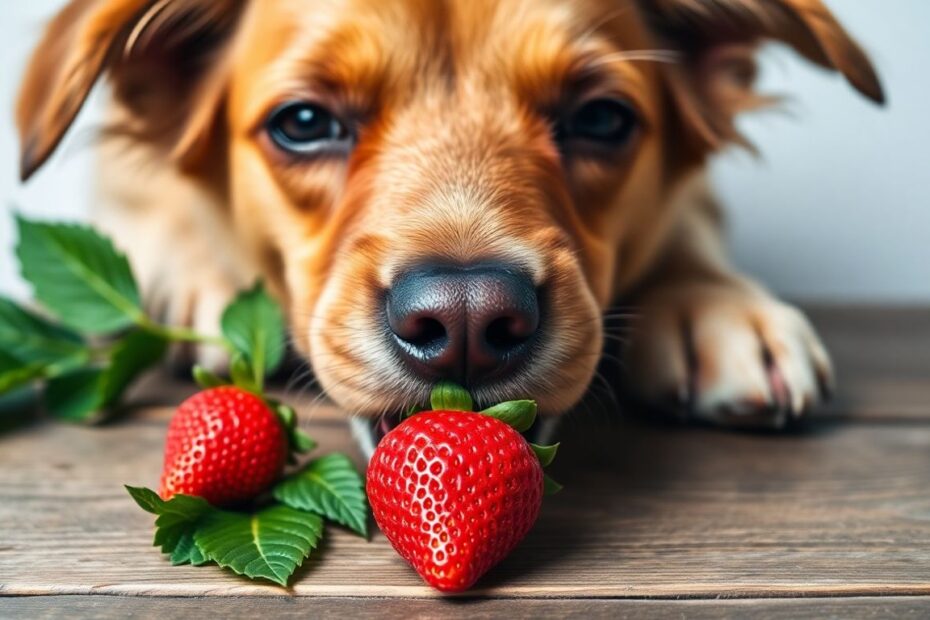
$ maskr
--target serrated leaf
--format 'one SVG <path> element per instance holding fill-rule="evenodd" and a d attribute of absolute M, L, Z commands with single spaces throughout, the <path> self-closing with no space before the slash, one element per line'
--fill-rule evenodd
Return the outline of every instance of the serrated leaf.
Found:
<path fill-rule="evenodd" d="M 207 558 L 224 567 L 251 578 L 262 578 L 286 586 L 291 575 L 317 545 L 322 533 L 323 523 L 320 516 L 285 506 L 273 506 L 251 515 L 247 514 L 219 511 L 210 514 L 197 528 L 194 535 L 196 544 Z"/>
<path fill-rule="evenodd" d="M 203 498 L 185 495 L 176 495 L 169 500 L 165 501 L 161 507 L 155 522 L 156 528 L 153 544 L 160 547 L 162 551 L 167 554 L 173 553 L 179 543 L 185 535 L 191 533 L 201 520 L 220 511 L 212 506 Z"/>
<path fill-rule="evenodd" d="M 536 455 L 540 462 L 541 466 L 545 468 L 553 462 L 560 444 L 558 443 L 552 445 L 544 446 L 531 443 L 529 445 Z"/>
<path fill-rule="evenodd" d="M 190 548 L 197 524 L 205 517 L 219 511 L 213 507 L 203 498 L 179 494 L 166 501 L 161 499 L 154 491 L 144 487 L 134 487 L 127 485 L 125 487 L 135 502 L 144 510 L 158 516 L 155 522 L 156 528 L 153 545 L 160 547 L 163 553 L 170 554 L 172 563 L 188 563 L 203 564 L 206 560 L 199 549 Z"/>
<path fill-rule="evenodd" d="M 94 419 L 99 413 L 116 404 L 124 391 L 140 374 L 158 362 L 167 350 L 167 342 L 159 336 L 143 330 L 137 330 L 127 334 L 112 347 L 110 361 L 106 367 L 80 369 L 49 380 L 46 390 L 46 407 L 54 417 L 71 421 L 86 421 Z"/>
<path fill-rule="evenodd" d="M 312 461 L 302 470 L 290 476 L 276 486 L 273 490 L 274 497 L 285 504 L 297 509 L 314 512 L 343 525 L 367 538 L 368 510 L 363 481 L 351 460 L 343 454 L 334 453 Z"/>
<path fill-rule="evenodd" d="M 553 495 L 557 493 L 563 489 L 563 485 L 557 482 L 548 475 L 544 473 L 543 481 L 544 479 L 544 495 Z"/>
<path fill-rule="evenodd" d="M 7 299 L 0 298 L 0 349 L 23 362 L 62 367 L 83 363 L 89 357 L 89 351 L 79 335 L 63 327 L 56 325 L 34 313 L 27 310 Z"/>
<path fill-rule="evenodd" d="M 19 239 L 16 249 L 24 277 L 33 287 L 36 298 L 67 325 L 80 331 L 95 333 L 113 332 L 146 320 L 141 308 L 138 289 L 125 255 L 116 250 L 111 241 L 88 227 L 71 224 L 53 224 L 30 221 L 17 216 Z"/>
<path fill-rule="evenodd" d="M 284 352 L 284 318 L 280 307 L 265 291 L 260 283 L 250 290 L 240 294 L 224 311 L 221 321 L 222 333 L 249 364 L 254 384 L 261 390 L 265 376 L 275 371 L 282 361 Z"/>
<path fill-rule="evenodd" d="M 199 365 L 195 365 L 192 369 L 192 375 L 197 385 L 203 389 L 208 389 L 228 385 L 229 382 L 203 367 Z"/>
<path fill-rule="evenodd" d="M 194 538 L 195 525 L 182 533 L 169 557 L 172 565 L 177 565 L 190 564 L 196 566 L 202 565 L 210 561 L 203 553 L 197 545 Z"/>
<path fill-rule="evenodd" d="M 482 414 L 497 418 L 510 426 L 519 432 L 525 432 L 532 426 L 536 418 L 537 412 L 537 406 L 534 400 L 516 400 L 514 401 L 506 401 L 481 411 Z"/>
<path fill-rule="evenodd" d="M 430 399 L 432 410 L 469 411 L 473 411 L 473 401 L 468 391 L 464 388 L 454 383 L 446 381 L 440 381 L 434 387 L 431 392 Z"/>

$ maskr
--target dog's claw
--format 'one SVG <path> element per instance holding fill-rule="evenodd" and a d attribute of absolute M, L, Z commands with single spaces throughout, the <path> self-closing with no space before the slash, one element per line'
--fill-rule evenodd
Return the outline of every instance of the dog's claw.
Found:
<path fill-rule="evenodd" d="M 804 418 L 829 390 L 832 380 L 828 359 L 807 321 L 797 310 L 761 293 L 716 287 L 706 291 L 691 289 L 679 297 L 675 294 L 659 297 L 640 312 L 647 318 L 638 324 L 628 354 L 627 367 L 641 372 L 633 376 L 633 391 L 667 412 L 671 407 L 680 419 L 693 418 L 720 425 L 737 427 L 784 428 L 790 421 Z"/>

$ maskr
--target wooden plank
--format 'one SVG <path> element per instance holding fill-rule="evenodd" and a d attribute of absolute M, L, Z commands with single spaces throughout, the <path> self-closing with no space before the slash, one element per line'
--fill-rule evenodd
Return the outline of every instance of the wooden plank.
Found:
<path fill-rule="evenodd" d="M 567 486 L 562 495 L 546 500 L 542 518 L 524 544 L 472 593 L 490 597 L 653 597 L 897 595 L 930 594 L 930 424 L 824 424 L 798 436 L 738 434 L 698 429 L 634 426 L 576 416 L 567 420 L 562 454 L 554 472 Z M 0 594 L 281 595 L 282 589 L 248 582 L 214 568 L 170 567 L 151 545 L 152 519 L 130 503 L 120 485 L 157 483 L 167 409 L 116 425 L 97 429 L 53 425 L 28 427 L 0 438 Z M 433 597 L 379 534 L 369 543 L 332 527 L 323 548 L 297 575 L 290 595 Z M 325 449 L 354 449 L 344 423 L 318 421 L 308 427 Z"/>
<path fill-rule="evenodd" d="M 821 307 L 808 308 L 808 313 L 830 351 L 836 366 L 839 387 L 836 399 L 824 413 L 860 419 L 930 419 L 930 308 L 922 307 L 893 309 L 885 308 Z"/>
<path fill-rule="evenodd" d="M 540 600 L 436 600 L 326 597 L 310 599 L 297 597 L 208 599 L 202 598 L 157 598 L 102 596 L 40 596 L 0 600 L 3 617 L 12 620 L 40 620 L 61 618 L 92 617 L 102 620 L 128 618 L 183 618 L 208 613 L 211 617 L 318 618 L 367 618 L 438 617 L 450 620 L 477 620 L 505 617 L 517 620 L 546 617 L 567 618 L 600 618 L 685 617 L 697 620 L 725 617 L 748 617 L 791 620 L 801 617 L 830 618 L 873 618 L 924 619 L 930 614 L 930 599 L 911 597 L 866 597 L 855 599 L 801 599 L 689 600 L 685 601 L 651 600 L 554 599 Z"/>

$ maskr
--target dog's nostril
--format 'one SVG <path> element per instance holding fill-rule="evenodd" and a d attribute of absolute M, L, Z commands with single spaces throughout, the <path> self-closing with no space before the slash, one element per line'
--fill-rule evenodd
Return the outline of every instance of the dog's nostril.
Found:
<path fill-rule="evenodd" d="M 514 348 L 526 342 L 536 329 L 529 329 L 525 321 L 515 317 L 505 316 L 493 320 L 487 327 L 485 331 L 485 341 L 491 347 L 499 351 L 506 351 Z"/>
<path fill-rule="evenodd" d="M 434 318 L 429 317 L 425 317 L 416 321 L 414 328 L 410 334 L 402 339 L 417 347 L 426 348 L 440 344 L 446 339 L 447 335 L 446 329 L 440 321 Z"/>
<path fill-rule="evenodd" d="M 422 377 L 431 380 L 446 378 L 469 384 L 505 376 L 530 355 L 532 341 L 540 327 L 540 308 L 535 285 L 528 276 L 516 270 L 492 265 L 452 266 L 427 264 L 411 269 L 397 278 L 387 293 L 385 309 L 387 321 L 400 358 Z"/>

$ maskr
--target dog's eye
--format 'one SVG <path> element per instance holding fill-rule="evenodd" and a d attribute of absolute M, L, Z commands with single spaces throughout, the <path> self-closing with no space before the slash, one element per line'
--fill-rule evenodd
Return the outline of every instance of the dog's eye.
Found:
<path fill-rule="evenodd" d="M 606 99 L 591 100 L 575 110 L 564 127 L 564 137 L 570 139 L 578 139 L 597 142 L 609 146 L 620 146 L 626 143 L 632 135 L 637 125 L 637 115 L 630 105 L 620 100 Z"/>
<path fill-rule="evenodd" d="M 278 107 L 270 116 L 267 122 L 267 132 L 276 145 L 286 151 L 297 154 L 310 154 L 335 148 L 344 148 L 350 141 L 350 135 L 345 125 L 330 112 L 321 106 L 306 102 L 291 102 Z"/>

